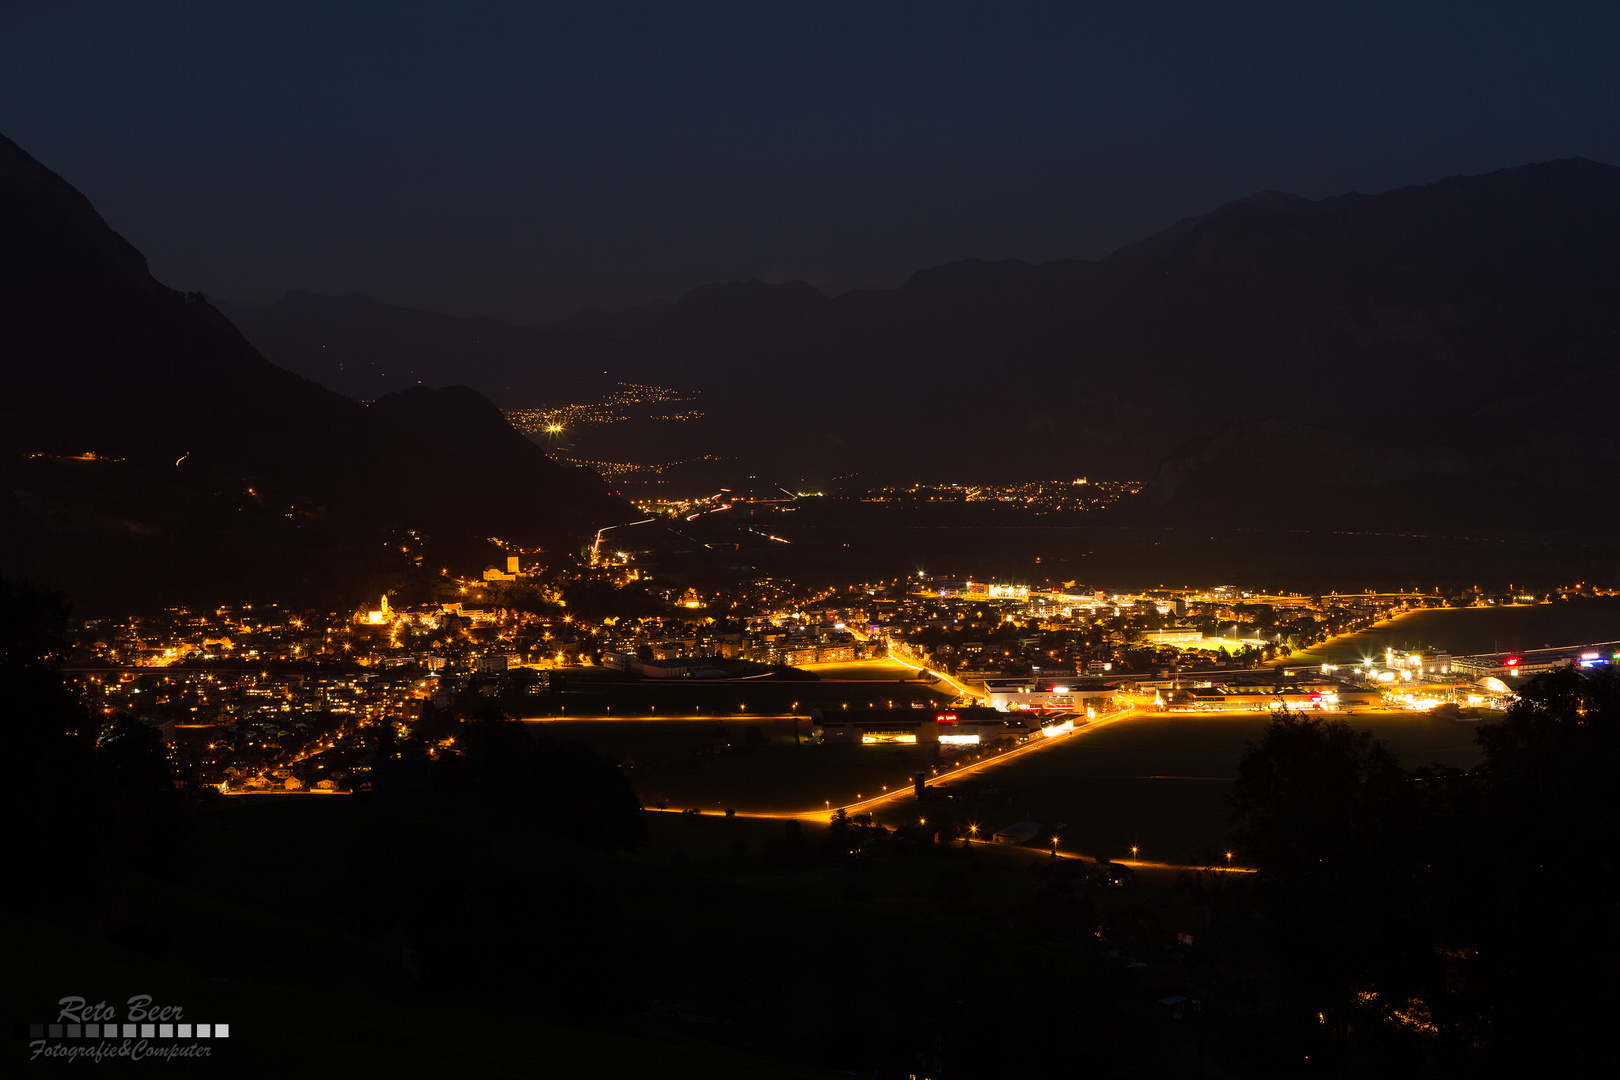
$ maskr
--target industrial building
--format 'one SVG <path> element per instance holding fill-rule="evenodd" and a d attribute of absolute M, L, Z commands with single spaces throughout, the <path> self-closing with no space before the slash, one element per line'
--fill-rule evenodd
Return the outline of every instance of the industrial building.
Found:
<path fill-rule="evenodd" d="M 1009 715 L 983 706 L 908 714 L 885 711 L 880 715 L 828 718 L 820 720 L 821 741 L 828 744 L 883 745 L 890 744 L 956 746 L 987 745 L 1004 736 L 1022 738 L 1040 731 L 1046 726 L 1067 723 L 1072 730 L 1073 718 Z"/>
<path fill-rule="evenodd" d="M 1023 677 L 1019 678 L 993 678 L 984 680 L 987 704 L 993 709 L 1010 711 L 1060 712 L 1097 715 L 1111 706 L 1119 687 L 1114 681 L 1080 677 L 1062 679 Z"/>

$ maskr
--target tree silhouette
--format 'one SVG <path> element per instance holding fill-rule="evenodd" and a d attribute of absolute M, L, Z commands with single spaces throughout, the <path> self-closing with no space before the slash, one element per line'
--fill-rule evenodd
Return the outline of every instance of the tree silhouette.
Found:
<path fill-rule="evenodd" d="M 646 845 L 647 833 L 639 799 L 615 764 L 580 742 L 531 737 L 525 726 L 492 707 L 461 723 L 454 741 L 461 756 L 438 763 L 432 782 L 443 797 L 458 797 L 505 816 L 512 816 L 538 829 L 611 852 Z"/>
<path fill-rule="evenodd" d="M 1612 973 L 1620 956 L 1620 925 L 1615 902 L 1620 893 L 1620 861 L 1613 838 L 1620 827 L 1620 675 L 1608 669 L 1594 674 L 1567 668 L 1536 676 L 1519 693 L 1502 723 L 1481 728 L 1478 738 L 1485 758 L 1461 793 L 1474 826 L 1466 858 L 1454 860 L 1459 892 L 1472 891 L 1472 903 L 1460 909 L 1467 919 L 1465 988 L 1488 1022 L 1486 1043 L 1501 1060 L 1575 1063 L 1587 1041 L 1608 1024 L 1618 1003 Z M 1506 855 L 1507 872 L 1479 873 Z"/>
<path fill-rule="evenodd" d="M 108 864 L 139 861 L 143 869 L 171 867 L 178 845 L 180 803 L 159 734 L 127 717 L 116 717 L 98 741 L 96 726 L 59 669 L 68 651 L 66 632 L 70 606 L 64 595 L 39 586 L 0 579 L 0 701 L 6 752 L 0 755 L 0 792 L 7 824 L 5 848 L 11 866 L 27 869 L 15 878 L 14 901 L 23 907 L 50 910 L 88 902 Z M 111 841 L 85 844 L 87 836 Z"/>
<path fill-rule="evenodd" d="M 1404 1002 L 1420 995 L 1426 975 L 1428 913 L 1419 905 L 1424 823 L 1414 819 L 1417 808 L 1405 774 L 1383 743 L 1343 722 L 1284 713 L 1271 720 L 1261 739 L 1244 753 L 1229 802 L 1240 825 L 1234 840 L 1238 850 L 1258 871 L 1252 896 L 1276 962 L 1284 1020 L 1303 1051 L 1321 1057 L 1342 1049 L 1347 1032 L 1368 1021 L 1369 1003 Z"/>
<path fill-rule="evenodd" d="M 1222 921 L 1256 928 L 1246 941 L 1223 944 L 1228 963 L 1237 951 L 1272 984 L 1257 995 L 1274 1026 L 1260 1041 L 1274 1056 L 1256 1067 L 1281 1067 L 1308 1054 L 1315 1065 L 1373 1072 L 1582 1074 L 1594 1039 L 1620 1004 L 1610 973 L 1620 956 L 1620 862 L 1611 839 L 1620 825 L 1620 676 L 1565 668 L 1528 680 L 1502 722 L 1479 729 L 1483 763 L 1469 771 L 1432 767 L 1405 772 L 1380 742 L 1342 722 L 1279 715 L 1244 755 L 1229 803 L 1239 824 L 1234 843 L 1258 874 L 1222 897 Z"/>

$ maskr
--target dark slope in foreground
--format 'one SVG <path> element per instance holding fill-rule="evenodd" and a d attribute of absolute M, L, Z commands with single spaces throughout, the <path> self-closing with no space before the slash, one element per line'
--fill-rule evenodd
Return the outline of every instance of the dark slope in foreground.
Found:
<path fill-rule="evenodd" d="M 151 277 L 141 254 L 108 227 L 85 198 L 10 142 L 0 137 L 0 345 L 8 380 L 1 421 L 0 574 L 34 575 L 71 589 L 89 603 L 344 594 L 374 588 L 374 575 L 401 569 L 425 550 L 431 561 L 485 559 L 490 535 L 530 545 L 564 545 L 602 521 L 622 519 L 624 510 L 589 473 L 564 468 L 537 453 L 473 464 L 413 430 L 266 361 L 204 300 L 169 290 Z"/>

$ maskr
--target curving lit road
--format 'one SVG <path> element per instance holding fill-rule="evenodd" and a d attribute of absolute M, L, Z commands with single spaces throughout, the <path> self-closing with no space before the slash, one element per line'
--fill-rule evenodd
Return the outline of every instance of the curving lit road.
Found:
<path fill-rule="evenodd" d="M 1046 748 L 1065 743 L 1099 729 L 1121 723 L 1146 713 L 1154 705 L 1151 698 L 1136 697 L 1121 693 L 1120 697 L 1130 703 L 1130 707 L 1114 715 L 1096 720 L 1065 733 L 1035 737 L 1013 749 L 972 761 L 930 776 L 928 782 L 933 783 L 963 778 Z M 730 816 L 760 819 L 792 819 L 827 822 L 840 811 L 853 815 L 872 811 L 889 803 L 913 797 L 912 787 L 901 786 L 872 796 L 835 806 L 830 804 L 798 811 L 729 811 Z M 1134 859 L 1113 859 L 1117 863 L 1135 868 L 1173 870 L 1204 869 L 1222 872 L 1247 873 L 1253 872 L 1250 868 L 1235 866 L 1199 867 Z M 1056 858 L 1082 858 L 1079 852 L 1056 852 Z M 681 809 L 663 810 L 649 807 L 647 811 L 679 814 L 687 812 Z M 970 836 L 969 843 L 988 843 L 992 841 Z M 1027 848 L 1012 847 L 1007 850 L 1033 851 Z"/>
<path fill-rule="evenodd" d="M 1082 736 L 1089 732 L 1126 720 L 1141 713 L 1143 706 L 1133 704 L 1130 709 L 1110 717 L 1095 720 L 1069 732 L 1035 738 L 1013 749 L 962 765 L 929 777 L 929 783 L 961 778 L 1017 758 Z M 911 796 L 913 789 L 904 787 L 835 807 L 792 816 L 804 817 L 827 816 L 840 810 L 850 813 L 865 812 L 898 798 Z"/>
<path fill-rule="evenodd" d="M 1052 746 L 1083 736 L 1087 733 L 1121 722 L 1141 714 L 1149 703 L 1145 700 L 1132 703 L 1130 708 L 1115 715 L 1093 721 L 1066 733 L 1034 738 L 1012 749 L 969 762 L 930 776 L 928 782 L 932 783 L 962 778 Z M 875 796 L 863 798 L 836 806 L 826 803 L 821 807 L 795 811 L 734 811 L 734 816 L 773 819 L 829 820 L 840 810 L 850 814 L 866 812 L 892 801 L 912 797 L 912 787 L 900 786 Z M 682 813 L 682 810 L 667 810 L 662 812 Z"/>

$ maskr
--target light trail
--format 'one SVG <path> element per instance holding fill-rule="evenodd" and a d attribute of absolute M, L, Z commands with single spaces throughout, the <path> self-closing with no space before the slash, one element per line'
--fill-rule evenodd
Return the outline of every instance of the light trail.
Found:
<path fill-rule="evenodd" d="M 962 684 L 949 675 L 912 662 L 898 655 L 891 648 L 888 652 L 888 658 L 910 669 L 932 675 L 953 687 L 963 696 L 978 700 L 985 700 L 987 696 L 970 690 Z"/>
<path fill-rule="evenodd" d="M 988 695 L 972 691 L 949 675 L 915 663 L 897 654 L 893 648 L 886 646 L 886 658 L 912 670 L 932 675 L 956 689 L 962 696 L 988 702 Z M 851 626 L 847 628 L 852 636 L 863 642 L 871 642 L 871 636 Z"/>
<path fill-rule="evenodd" d="M 605 532 L 614 529 L 655 522 L 658 518 L 648 518 L 639 521 L 604 527 L 598 530 L 591 551 L 591 565 L 596 566 L 599 561 L 599 549 Z"/>

